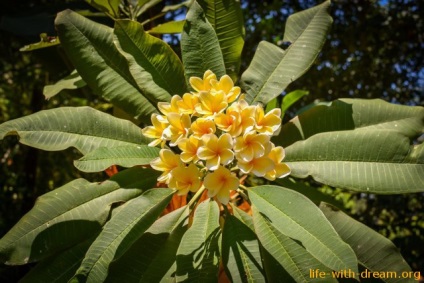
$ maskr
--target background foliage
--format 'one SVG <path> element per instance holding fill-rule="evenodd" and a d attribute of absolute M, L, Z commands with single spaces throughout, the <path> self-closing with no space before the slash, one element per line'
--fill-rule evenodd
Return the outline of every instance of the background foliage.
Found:
<path fill-rule="evenodd" d="M 293 109 L 297 109 L 314 102 L 319 98 L 330 101 L 340 97 L 382 98 L 388 101 L 411 105 L 424 105 L 424 69 L 423 65 L 424 29 L 423 19 L 419 16 L 423 9 L 421 1 L 333 1 L 331 13 L 334 23 L 322 53 L 311 69 L 288 88 L 287 92 L 298 88 L 310 91 Z M 7 1 L 1 2 L 0 65 L 0 123 L 44 109 L 50 109 L 59 105 L 68 106 L 89 105 L 101 110 L 112 111 L 109 104 L 94 98 L 84 89 L 64 92 L 46 101 L 41 92 L 45 84 L 52 83 L 68 74 L 73 69 L 64 58 L 61 48 L 42 49 L 28 53 L 18 52 L 22 46 L 39 40 L 38 35 L 43 32 L 54 35 L 53 22 L 56 13 L 66 8 L 79 9 L 90 9 L 83 1 Z M 21 145 L 13 138 L 9 138 L 1 143 L 0 168 L 0 235 L 4 234 L 34 203 L 36 197 L 77 177 L 84 177 L 93 181 L 101 180 L 102 174 L 82 176 L 71 164 L 78 154 L 72 150 L 51 153 L 38 151 Z M 355 218 L 393 240 L 413 269 L 424 272 L 424 245 L 416 244 L 424 242 L 423 194 L 412 194 L 401 197 L 358 194 L 324 188 L 320 189 L 338 199 Z M 261 40 L 268 40 L 280 46 L 285 46 L 282 36 L 286 19 L 290 14 L 316 5 L 319 1 L 288 1 L 242 1 L 243 10 L 246 23 L 246 43 L 242 54 L 243 62 L 250 62 L 257 43 Z M 17 279 L 24 273 L 27 266 L 2 269 L 1 281 Z M 171 45 L 179 53 L 178 37 L 166 36 Z M 101 17 L 95 19 L 107 23 L 109 19 Z M 320 186 L 311 180 L 308 185 Z M 285 119 L 292 117 L 295 113 L 289 113 Z M 242 65 L 240 73 L 248 67 Z M 177 1 L 164 1 L 170 4 Z M 53 164 L 62 164 L 59 168 Z"/>

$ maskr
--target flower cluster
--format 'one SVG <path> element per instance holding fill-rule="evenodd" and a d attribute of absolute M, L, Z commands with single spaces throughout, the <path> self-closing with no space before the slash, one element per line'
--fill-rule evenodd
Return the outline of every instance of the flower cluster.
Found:
<path fill-rule="evenodd" d="M 225 75 L 218 80 L 215 74 L 207 70 L 202 78 L 190 77 L 190 84 L 195 91 L 186 93 L 182 96 L 174 95 L 170 102 L 162 102 L 157 105 L 162 115 L 152 114 L 152 126 L 145 127 L 142 131 L 145 136 L 154 139 L 149 145 L 154 146 L 161 145 L 162 148 L 158 157 L 151 162 L 152 168 L 163 172 L 157 180 L 177 190 L 179 195 L 197 191 L 203 184 L 208 191 L 208 196 L 217 198 L 223 205 L 228 203 L 231 190 L 236 190 L 239 185 L 238 175 L 252 173 L 257 176 L 272 180 L 286 176 L 290 173 L 289 167 L 282 162 L 285 154 L 282 147 L 274 145 L 270 140 L 271 136 L 278 132 L 281 122 L 281 109 L 274 109 L 265 114 L 262 105 L 251 106 L 244 100 L 239 87 L 235 86 L 229 76 Z M 170 150 L 173 146 L 176 150 Z"/>

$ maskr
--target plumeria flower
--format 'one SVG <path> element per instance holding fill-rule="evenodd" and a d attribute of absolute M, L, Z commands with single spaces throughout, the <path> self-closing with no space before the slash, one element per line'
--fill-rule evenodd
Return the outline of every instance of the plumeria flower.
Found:
<path fill-rule="evenodd" d="M 225 95 L 223 91 L 218 91 L 220 92 L 201 92 L 199 95 L 199 99 L 200 103 L 197 104 L 195 108 L 198 113 L 203 116 L 212 118 L 215 114 L 223 112 L 228 105 Z"/>
<path fill-rule="evenodd" d="M 236 100 L 236 98 L 240 95 L 241 91 L 240 87 L 234 87 L 234 85 L 232 79 L 227 75 L 222 76 L 218 82 L 216 79 L 212 79 L 210 82 L 212 86 L 212 89 L 216 91 L 222 91 L 225 93 L 227 102 L 230 103 Z"/>
<path fill-rule="evenodd" d="M 218 127 L 220 129 L 223 131 L 228 133 L 233 137 L 239 136 L 242 132 L 243 129 L 241 123 L 241 117 L 239 112 L 232 111 L 234 112 L 224 113 L 220 113 L 215 116 L 214 121 Z"/>
<path fill-rule="evenodd" d="M 199 102 L 199 98 L 196 96 L 189 93 L 185 93 L 182 98 L 182 99 L 176 102 L 178 107 L 179 113 L 189 114 L 190 115 L 195 113 L 195 104 L 196 106 Z"/>
<path fill-rule="evenodd" d="M 248 162 L 255 158 L 258 158 L 268 154 L 271 149 L 272 145 L 270 142 L 270 136 L 263 134 L 257 134 L 255 130 L 251 130 L 245 132 L 243 136 L 237 137 L 234 144 L 234 150 L 237 154 L 237 159 L 246 162 Z"/>
<path fill-rule="evenodd" d="M 230 197 L 230 191 L 238 188 L 240 181 L 232 169 L 244 174 L 251 174 L 271 180 L 287 176 L 290 172 L 290 168 L 283 162 L 284 156 L 284 148 L 275 145 L 269 140 L 280 129 L 281 121 L 281 109 L 274 109 L 265 114 L 262 105 L 251 106 L 244 99 L 244 94 L 240 94 L 240 88 L 235 86 L 230 77 L 224 74 L 218 81 L 215 74 L 210 71 L 206 71 L 202 78 L 194 77 L 190 78 L 190 83 L 195 91 L 186 93 L 182 96 L 174 95 L 169 102 L 160 102 L 158 107 L 162 115 L 152 114 L 152 125 L 143 129 L 141 133 L 154 140 L 148 145 L 155 146 L 161 144 L 162 148 L 167 144 L 171 147 L 178 147 L 181 153 L 176 155 L 171 149 L 160 149 L 159 157 L 150 162 L 153 169 L 163 172 L 157 180 L 178 191 L 178 195 L 184 195 L 190 192 L 196 192 L 202 187 L 208 190 L 208 197 L 215 197 L 224 205 L 228 204 Z"/>
<path fill-rule="evenodd" d="M 168 121 L 161 116 L 157 114 L 152 114 L 151 118 L 152 124 L 152 126 L 148 126 L 142 129 L 142 134 L 147 137 L 150 138 L 155 139 L 147 145 L 152 146 L 156 146 L 160 144 L 161 144 L 162 148 L 164 144 L 166 140 L 166 139 L 163 135 L 164 130 L 169 126 L 169 125 Z"/>
<path fill-rule="evenodd" d="M 200 139 L 205 135 L 210 134 L 212 134 L 216 132 L 216 126 L 213 120 L 208 119 L 204 118 L 197 118 L 191 125 L 191 129 L 193 133 L 193 136 Z"/>
<path fill-rule="evenodd" d="M 171 150 L 167 149 L 161 149 L 159 153 L 159 157 L 151 161 L 150 164 L 152 168 L 158 171 L 163 171 L 162 175 L 158 177 L 158 181 L 161 182 L 165 182 L 169 181 L 170 176 L 170 172 L 175 168 L 182 166 L 183 166 L 183 164 L 180 158 L 180 156 L 172 152 Z"/>
<path fill-rule="evenodd" d="M 268 172 L 264 175 L 265 178 L 272 181 L 276 179 L 277 178 L 281 178 L 285 177 L 289 175 L 291 171 L 287 164 L 283 163 L 282 162 L 285 156 L 285 152 L 283 148 L 284 147 L 278 146 L 277 147 L 273 147 L 268 155 L 268 159 L 269 157 L 274 163 L 274 169 Z"/>
<path fill-rule="evenodd" d="M 202 140 L 195 137 L 195 136 L 191 135 L 190 137 L 181 139 L 178 145 L 182 152 L 180 156 L 182 161 L 186 163 L 192 162 L 190 161 L 196 162 L 198 159 L 197 153 L 199 148 L 202 144 Z"/>
<path fill-rule="evenodd" d="M 173 169 L 170 173 L 170 179 L 168 185 L 169 188 L 178 190 L 178 195 L 186 195 L 189 191 L 196 192 L 200 188 L 201 184 L 200 178 L 201 176 L 199 169 L 197 168 L 195 164 L 191 163 L 188 167 L 183 166 L 179 166 Z"/>
<path fill-rule="evenodd" d="M 226 113 L 235 113 L 233 112 L 239 113 L 240 117 L 240 125 L 242 133 L 243 133 L 249 128 L 254 126 L 255 124 L 255 113 L 256 109 L 255 106 L 250 106 L 244 99 L 240 99 L 232 104 L 228 107 Z"/>
<path fill-rule="evenodd" d="M 265 115 L 263 107 L 258 105 L 256 108 L 255 118 L 256 124 L 256 130 L 261 133 L 263 133 L 269 135 L 273 135 L 279 130 L 281 123 L 281 109 L 277 108 L 273 109 L 267 113 Z"/>
<path fill-rule="evenodd" d="M 274 163 L 269 157 L 265 156 L 262 157 L 256 158 L 255 158 L 249 161 L 244 161 L 243 159 L 239 159 L 238 164 L 238 166 L 242 172 L 246 174 L 251 173 L 259 177 L 265 176 L 266 174 L 275 168 L 275 164 Z"/>
<path fill-rule="evenodd" d="M 216 80 L 216 76 L 211 70 L 207 70 L 204 74 L 203 79 L 202 79 L 198 77 L 191 77 L 189 80 L 190 84 L 194 90 L 198 91 L 196 92 L 209 91 L 211 88 L 211 80 Z"/>
<path fill-rule="evenodd" d="M 230 191 L 238 188 L 239 184 L 239 180 L 236 176 L 232 174 L 230 170 L 222 166 L 218 166 L 220 167 L 212 173 L 209 173 L 204 179 L 204 185 L 208 190 L 208 197 L 216 197 L 223 205 L 228 204 L 230 196 Z"/>
<path fill-rule="evenodd" d="M 187 137 L 191 124 L 190 118 L 188 114 L 169 113 L 167 116 L 168 121 L 170 125 L 164 130 L 163 135 L 168 139 L 166 140 L 170 140 L 170 145 L 172 146 L 176 146 L 181 139 Z"/>
<path fill-rule="evenodd" d="M 233 145 L 232 139 L 229 134 L 223 134 L 218 138 L 215 134 L 210 134 L 202 137 L 203 145 L 198 150 L 197 156 L 198 154 L 199 159 L 206 160 L 206 167 L 210 170 L 216 170 L 220 164 L 225 165 L 229 164 L 234 158 L 234 152 L 231 150 Z"/>
<path fill-rule="evenodd" d="M 182 99 L 179 95 L 175 95 L 171 98 L 171 102 L 170 103 L 166 102 L 160 102 L 158 103 L 158 107 L 161 113 L 166 116 L 170 114 L 171 113 L 179 113 L 178 101 L 182 100 Z"/>

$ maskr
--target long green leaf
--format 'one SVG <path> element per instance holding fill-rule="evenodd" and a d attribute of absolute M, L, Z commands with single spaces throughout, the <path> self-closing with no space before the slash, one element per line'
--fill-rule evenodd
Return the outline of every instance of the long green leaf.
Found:
<path fill-rule="evenodd" d="M 63 47 L 80 75 L 87 84 L 98 95 L 111 102 L 136 118 L 149 118 L 152 113 L 157 112 L 156 107 L 143 96 L 129 69 L 128 63 L 125 58 L 117 49 L 113 41 L 113 30 L 108 27 L 90 20 L 69 10 L 67 10 L 58 14 L 55 21 L 56 28 Z"/>
<path fill-rule="evenodd" d="M 122 146 L 109 148 L 107 147 L 101 147 L 89 153 L 78 160 L 74 161 L 75 167 L 84 172 L 99 172 L 104 170 L 113 165 L 118 165 L 124 167 L 132 167 L 138 165 L 145 165 L 149 164 L 151 160 L 159 156 L 159 149 L 143 145 L 137 146 Z"/>
<path fill-rule="evenodd" d="M 286 94 L 283 98 L 281 107 L 282 117 L 280 118 L 283 118 L 286 112 L 290 107 L 304 96 L 309 94 L 309 92 L 304 90 L 296 90 Z"/>
<path fill-rule="evenodd" d="M 203 77 L 204 71 L 211 70 L 216 74 L 218 78 L 226 74 L 224 61 L 216 33 L 211 25 L 206 18 L 200 5 L 194 0 L 187 14 L 186 20 L 181 37 L 181 41 L 182 57 L 185 69 L 186 82 L 191 77 Z"/>
<path fill-rule="evenodd" d="M 106 281 L 111 283 L 120 281 L 123 282 L 161 282 L 167 280 L 175 275 L 176 263 L 176 254 L 182 237 L 187 229 L 189 209 L 185 206 L 162 217 L 153 224 L 118 261 L 112 263 L 110 269 L 109 275 Z"/>
<path fill-rule="evenodd" d="M 317 205 L 324 201 L 338 207 L 344 205 L 331 196 L 319 191 L 316 187 L 310 186 L 301 181 L 297 181 L 292 178 L 283 178 L 281 179 L 276 179 L 274 182 L 276 185 L 296 191 L 304 195 Z"/>
<path fill-rule="evenodd" d="M 91 183 L 83 179 L 78 179 L 40 197 L 37 201 L 33 209 L 29 212 L 0 240 L 0 260 L 8 264 L 23 264 L 40 260 L 58 251 L 68 248 L 98 232 L 109 216 L 111 205 L 115 203 L 123 202 L 138 196 L 142 193 L 143 189 L 152 187 L 155 183 L 158 175 L 155 171 L 148 169 L 136 168 L 118 173 L 111 180 L 100 183 Z M 140 175 L 145 176 L 142 180 L 138 179 Z"/>
<path fill-rule="evenodd" d="M 19 282 L 22 283 L 57 283 L 66 282 L 71 279 L 80 265 L 89 247 L 94 240 L 94 237 L 93 237 L 64 251 L 59 254 L 46 259 L 39 263 L 26 274 Z"/>
<path fill-rule="evenodd" d="M 311 175 L 315 180 L 331 186 L 339 187 L 364 192 L 371 192 L 385 194 L 416 192 L 424 191 L 424 145 L 412 144 L 412 140 L 424 132 L 424 108 L 395 105 L 379 100 L 358 100 L 344 99 L 333 102 L 330 106 L 317 106 L 294 118 L 282 128 L 279 136 L 274 141 L 278 144 L 290 144 L 286 148 L 286 157 L 285 161 L 290 167 L 292 176 L 304 178 Z"/>
<path fill-rule="evenodd" d="M 86 86 L 86 84 L 82 78 L 81 78 L 76 70 L 74 70 L 70 75 L 60 80 L 59 81 L 52 85 L 46 85 L 43 90 L 43 93 L 46 99 L 49 99 L 54 96 L 61 92 L 62 90 L 67 89 L 77 89 Z"/>
<path fill-rule="evenodd" d="M 119 13 L 120 15 L 119 8 L 119 4 L 122 2 L 119 0 L 84 0 L 88 3 L 95 8 L 115 18 L 119 18 Z"/>
<path fill-rule="evenodd" d="M 309 253 L 325 265 L 334 270 L 349 270 L 357 271 L 357 265 L 355 255 L 349 246 L 341 240 L 331 225 L 320 210 L 308 199 L 304 196 L 292 190 L 281 187 L 273 186 L 260 186 L 249 189 L 249 196 L 252 203 L 252 207 L 270 222 L 272 226 L 284 235 L 296 240 L 300 241 Z"/>
<path fill-rule="evenodd" d="M 198 205 L 195 212 L 192 226 L 187 231 L 184 235 L 178 248 L 176 262 L 177 266 L 176 273 L 176 282 L 217 282 L 219 266 L 219 240 L 220 236 L 219 219 L 219 208 L 215 201 L 206 200 Z"/>
<path fill-rule="evenodd" d="M 389 240 L 365 225 L 353 219 L 339 210 L 328 204 L 322 203 L 320 207 L 324 214 L 336 230 L 342 239 L 352 247 L 358 259 L 359 263 L 365 267 L 370 272 L 385 273 L 387 278 L 380 278 L 385 282 L 391 283 L 400 282 L 417 282 L 411 278 L 401 278 L 402 272 L 411 272 L 411 269 L 402 256 L 394 244 Z"/>
<path fill-rule="evenodd" d="M 244 24 L 243 15 L 240 3 L 240 1 L 234 0 L 219 1 L 215 0 L 198 0 L 199 3 L 205 12 L 206 18 L 215 30 L 221 49 L 225 65 L 226 72 L 234 81 L 238 81 L 238 74 L 241 63 L 241 54 L 244 44 Z"/>
<path fill-rule="evenodd" d="M 338 281 L 331 278 L 331 270 L 321 263 L 314 257 L 300 244 L 294 240 L 278 231 L 271 222 L 267 221 L 266 216 L 261 215 L 261 214 L 254 205 L 253 208 L 253 220 L 258 238 L 266 251 L 287 271 L 296 282 L 336 282 Z M 317 269 L 328 274 L 325 278 L 314 278 L 311 274 L 311 270 L 317 270 Z"/>
<path fill-rule="evenodd" d="M 182 33 L 185 22 L 185 20 L 181 20 L 179 21 L 172 21 L 161 24 L 158 25 L 147 31 L 145 32 L 152 34 L 177 34 Z"/>
<path fill-rule="evenodd" d="M 231 215 L 227 215 L 224 226 L 222 237 L 222 258 L 224 267 L 231 282 L 265 282 L 265 276 L 262 264 L 259 244 L 255 234 L 246 224 L 235 216 Z"/>
<path fill-rule="evenodd" d="M 21 143 L 40 149 L 52 151 L 64 150 L 70 147 L 74 147 L 84 154 L 94 150 L 100 147 L 109 147 L 146 144 L 148 143 L 147 139 L 142 135 L 140 128 L 129 121 L 117 118 L 89 107 L 63 107 L 54 109 L 41 111 L 28 116 L 9 121 L 0 125 L 0 140 L 9 135 L 18 135 Z"/>
<path fill-rule="evenodd" d="M 60 40 L 57 37 L 53 36 L 49 36 L 45 33 L 41 33 L 43 34 L 40 34 L 40 40 L 39 42 L 30 44 L 23 47 L 19 49 L 19 51 L 24 52 L 31 51 L 35 50 L 49 47 L 56 46 L 60 44 Z"/>
<path fill-rule="evenodd" d="M 119 20 L 115 22 L 114 37 L 114 41 L 118 49 L 125 57 L 129 64 L 129 69 L 138 86 L 143 92 L 146 98 L 154 105 L 162 101 L 170 101 L 172 94 L 183 94 L 186 90 L 183 66 L 181 61 L 171 48 L 163 41 L 146 33 L 143 28 L 138 22 L 126 20 Z"/>
<path fill-rule="evenodd" d="M 265 41 L 260 42 L 253 59 L 249 67 L 242 75 L 241 82 L 241 86 L 246 92 L 246 100 L 250 103 L 262 102 L 264 105 L 277 96 L 280 95 L 287 86 L 302 75 L 308 70 L 319 53 L 325 41 L 328 30 L 332 22 L 332 18 L 327 11 L 330 5 L 330 1 L 327 1 L 317 6 L 290 16 L 286 24 L 284 40 L 292 44 L 285 50 Z"/>
<path fill-rule="evenodd" d="M 108 273 L 108 269 L 111 262 L 120 258 L 134 243 L 154 222 L 168 203 L 172 197 L 174 190 L 162 188 L 148 190 L 140 196 L 126 203 L 123 207 L 103 228 L 102 232 L 96 239 L 89 249 L 84 259 L 73 280 L 78 283 L 81 279 L 88 282 L 103 282 L 106 278 Z"/>

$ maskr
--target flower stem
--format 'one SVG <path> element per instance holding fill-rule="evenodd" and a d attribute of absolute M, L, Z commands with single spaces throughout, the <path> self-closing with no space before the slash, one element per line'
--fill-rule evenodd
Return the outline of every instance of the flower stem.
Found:
<path fill-rule="evenodd" d="M 201 187 L 191 199 L 187 205 L 187 207 L 191 208 L 193 206 L 197 203 L 197 201 L 203 193 L 206 188 L 202 185 Z"/>

